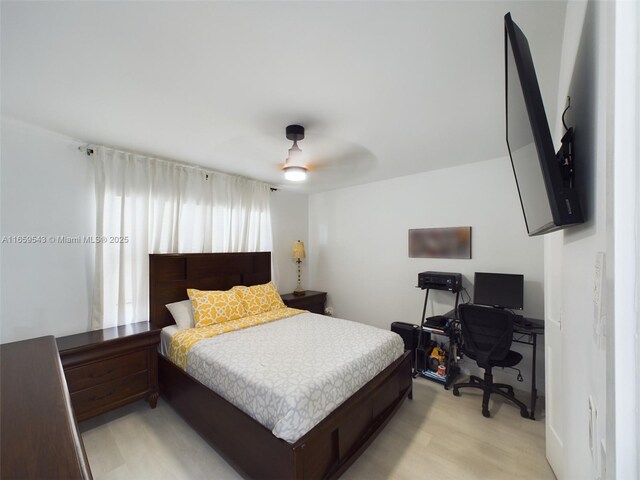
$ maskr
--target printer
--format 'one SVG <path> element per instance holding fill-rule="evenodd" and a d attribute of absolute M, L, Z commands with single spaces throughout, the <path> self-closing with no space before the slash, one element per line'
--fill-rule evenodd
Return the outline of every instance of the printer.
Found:
<path fill-rule="evenodd" d="M 462 275 L 459 273 L 427 271 L 418 274 L 418 287 L 422 289 L 426 289 L 447 290 L 456 293 L 462 289 Z"/>

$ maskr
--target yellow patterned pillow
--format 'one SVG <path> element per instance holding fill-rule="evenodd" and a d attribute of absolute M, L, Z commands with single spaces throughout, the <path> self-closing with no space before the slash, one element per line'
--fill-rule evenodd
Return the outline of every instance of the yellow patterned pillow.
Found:
<path fill-rule="evenodd" d="M 285 308 L 285 306 L 273 283 L 271 282 L 266 284 L 251 286 L 252 287 L 240 286 L 235 287 L 231 290 L 235 290 L 240 293 L 244 307 L 248 316 L 258 315 L 267 312 L 278 309 Z"/>
<path fill-rule="evenodd" d="M 246 314 L 242 299 L 237 290 L 221 291 L 202 291 L 194 289 L 188 289 L 187 292 L 193 306 L 194 314 L 194 322 L 196 328 L 208 326 L 244 317 Z"/>

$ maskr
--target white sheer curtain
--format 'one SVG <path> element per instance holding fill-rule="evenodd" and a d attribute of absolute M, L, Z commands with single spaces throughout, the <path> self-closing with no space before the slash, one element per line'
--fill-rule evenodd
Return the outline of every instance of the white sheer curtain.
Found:
<path fill-rule="evenodd" d="M 95 277 L 92 319 L 93 328 L 104 328 L 148 319 L 148 253 L 174 253 L 272 251 L 272 238 L 269 199 L 270 186 L 260 182 L 98 146 L 94 148 L 96 179 L 97 229 Z"/>

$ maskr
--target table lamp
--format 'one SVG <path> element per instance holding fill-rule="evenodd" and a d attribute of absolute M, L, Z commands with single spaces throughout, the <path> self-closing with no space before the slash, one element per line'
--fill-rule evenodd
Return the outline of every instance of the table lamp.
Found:
<path fill-rule="evenodd" d="M 296 296 L 304 296 L 306 292 L 301 286 L 301 259 L 305 258 L 305 254 L 304 243 L 299 240 L 294 243 L 292 250 L 291 257 L 296 260 L 297 264 L 297 275 L 298 277 L 297 282 L 297 286 L 293 293 Z"/>

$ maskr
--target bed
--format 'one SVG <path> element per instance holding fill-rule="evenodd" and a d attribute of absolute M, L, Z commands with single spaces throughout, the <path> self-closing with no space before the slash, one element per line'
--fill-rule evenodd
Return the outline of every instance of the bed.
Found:
<path fill-rule="evenodd" d="M 412 380 L 409 353 L 404 353 L 349 397 L 310 430 L 291 443 L 275 436 L 271 430 L 161 355 L 159 357 L 159 379 L 161 396 L 240 473 L 249 478 L 338 478 L 366 448 L 399 408 L 404 399 L 411 396 Z M 253 253 L 203 254 L 150 254 L 150 320 L 154 327 L 161 329 L 175 322 L 164 305 L 187 299 L 186 288 L 204 290 L 227 290 L 237 285 L 251 286 L 267 283 L 271 278 L 270 252 Z"/>

